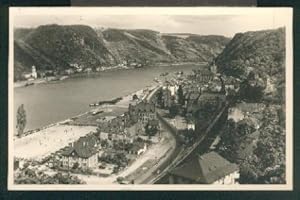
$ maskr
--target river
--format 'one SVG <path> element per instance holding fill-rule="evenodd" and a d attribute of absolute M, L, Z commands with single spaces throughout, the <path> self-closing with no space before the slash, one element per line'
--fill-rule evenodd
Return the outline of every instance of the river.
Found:
<path fill-rule="evenodd" d="M 53 83 L 42 84 L 38 84 L 26 87 L 14 88 L 14 118 L 16 121 L 16 111 L 19 105 L 24 104 L 26 113 L 27 121 L 25 131 L 42 127 L 49 124 L 63 120 L 87 111 L 90 109 L 89 104 L 98 101 L 110 99 L 128 94 L 143 88 L 152 84 L 155 77 L 159 77 L 160 73 L 168 72 L 183 71 L 184 73 L 188 73 L 195 69 L 200 67 L 200 65 L 190 65 L 178 66 L 169 66 L 151 67 L 140 69 L 136 69 L 112 71 L 107 71 L 98 76 L 94 76 L 76 77 Z"/>

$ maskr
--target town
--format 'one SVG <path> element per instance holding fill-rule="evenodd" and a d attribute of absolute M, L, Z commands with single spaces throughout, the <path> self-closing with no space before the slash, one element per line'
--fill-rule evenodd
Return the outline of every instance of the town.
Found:
<path fill-rule="evenodd" d="M 15 87 L 30 86 L 35 84 L 44 83 L 50 82 L 61 81 L 70 77 L 82 76 L 89 75 L 98 75 L 105 71 L 117 70 L 124 69 L 136 69 L 143 68 L 144 65 L 150 63 L 147 60 L 142 63 L 134 60 L 125 60 L 120 63 L 115 65 L 92 67 L 94 68 L 84 66 L 77 63 L 69 63 L 65 70 L 46 69 L 42 70 L 37 70 L 35 65 L 31 66 L 31 71 L 22 73 L 22 75 L 16 79 Z"/>
<path fill-rule="evenodd" d="M 142 189 L 173 190 L 259 189 L 292 189 L 292 150 L 293 146 L 292 85 L 292 49 L 292 28 L 287 16 L 292 20 L 292 12 L 274 8 L 244 11 L 222 9 L 221 13 L 217 10 L 211 13 L 195 7 L 195 12 L 177 8 L 175 13 L 171 9 L 141 8 L 127 8 L 141 11 L 135 12 L 121 8 L 104 8 L 83 12 L 61 8 L 61 13 L 55 9 L 35 14 L 24 8 L 12 8 L 10 24 L 10 45 L 9 74 L 9 125 L 8 144 L 9 148 L 8 189 L 31 189 L 138 190 Z"/>
<path fill-rule="evenodd" d="M 179 71 L 173 74 L 165 73 L 156 78 L 152 87 L 141 91 L 127 97 L 127 104 L 120 106 L 126 98 L 112 106 L 104 105 L 92 111 L 66 121 L 61 124 L 65 127 L 64 133 L 72 132 L 72 126 L 93 126 L 98 128 L 81 136 L 67 145 L 53 152 L 44 154 L 38 158 L 34 157 L 29 158 L 15 157 L 16 182 L 20 184 L 29 182 L 28 175 L 33 180 L 37 181 L 43 177 L 47 176 L 55 182 L 53 174 L 58 174 L 69 183 L 85 183 L 91 181 L 91 177 L 113 183 L 125 184 L 146 183 L 168 183 L 172 184 L 181 183 L 224 184 L 237 184 L 239 177 L 239 169 L 237 165 L 228 161 L 214 150 L 218 140 L 217 134 L 209 129 L 221 122 L 214 122 L 215 119 L 220 118 L 219 113 L 223 116 L 224 108 L 228 108 L 230 99 L 239 89 L 238 80 L 224 80 L 218 72 L 216 66 L 213 61 L 203 69 L 195 69 L 192 74 L 185 74 Z M 204 134 L 207 138 L 203 141 Z M 153 154 L 156 151 L 160 153 Z"/>

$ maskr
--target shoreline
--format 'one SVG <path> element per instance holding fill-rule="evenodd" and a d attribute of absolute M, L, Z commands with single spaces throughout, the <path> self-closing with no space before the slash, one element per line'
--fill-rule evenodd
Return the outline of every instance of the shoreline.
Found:
<path fill-rule="evenodd" d="M 128 68 L 121 67 L 111 68 L 100 71 L 93 72 L 89 73 L 84 72 L 82 73 L 78 73 L 67 75 L 62 75 L 54 78 L 56 79 L 54 80 L 46 80 L 46 78 L 39 78 L 31 81 L 25 80 L 13 82 L 14 85 L 13 88 L 21 88 L 35 85 L 40 84 L 46 84 L 59 83 L 67 79 L 85 77 L 96 77 L 100 76 L 104 72 L 109 72 L 123 70 L 139 70 L 147 68 L 160 67 L 171 67 L 183 65 L 191 65 L 193 64 L 198 65 L 202 65 L 200 66 L 207 64 L 207 62 L 181 62 L 177 63 L 154 63 L 153 66 L 144 67 L 140 68 L 126 67 Z M 63 76 L 63 79 L 58 78 Z M 27 84 L 33 84 L 31 85 L 25 85 Z M 55 77 L 54 76 L 50 76 L 53 77 Z"/>
<path fill-rule="evenodd" d="M 96 131 L 98 125 L 90 125 L 86 124 L 82 125 L 67 124 L 66 122 L 73 121 L 72 117 L 73 118 L 79 117 L 100 109 L 105 107 L 106 109 L 116 107 L 116 109 L 119 107 L 124 107 L 128 108 L 128 106 L 132 101 L 132 95 L 136 94 L 142 101 L 157 85 L 154 84 L 127 94 L 122 96 L 122 100 L 113 105 L 103 104 L 105 105 L 94 107 L 84 112 L 79 114 L 57 122 L 55 122 L 39 128 L 27 131 L 20 137 L 14 134 L 13 141 L 15 152 L 15 157 L 19 159 L 28 160 L 41 160 L 45 157 L 67 145 L 71 142 L 80 137 Z M 34 146 L 34 149 L 43 148 L 36 152 L 25 151 L 32 148 L 25 147 L 29 145 Z M 52 151 L 52 146 L 55 147 L 55 151 Z M 119 115 L 115 115 L 116 118 Z M 61 136 L 59 138 L 56 136 Z"/>
<path fill-rule="evenodd" d="M 115 99 L 119 99 L 120 97 L 120 100 L 114 104 L 105 103 L 98 106 L 89 107 L 89 109 L 85 112 L 81 113 L 77 115 L 68 117 L 68 118 L 61 121 L 51 123 L 47 125 L 24 132 L 22 136 L 20 137 L 14 135 L 14 140 L 22 138 L 52 127 L 66 124 L 66 122 L 73 121 L 73 118 L 77 118 L 92 112 L 97 111 L 102 108 L 105 107 L 123 107 L 129 105 L 130 101 L 131 101 L 130 98 L 135 94 L 137 94 L 137 96 L 140 96 L 140 99 L 143 99 L 148 95 L 143 93 L 146 91 L 150 92 L 151 91 L 158 85 L 154 83 L 153 84 L 137 90 L 133 92 L 127 94 L 123 96 L 112 98 Z M 110 101 L 111 99 L 107 100 L 103 100 L 106 101 Z"/>

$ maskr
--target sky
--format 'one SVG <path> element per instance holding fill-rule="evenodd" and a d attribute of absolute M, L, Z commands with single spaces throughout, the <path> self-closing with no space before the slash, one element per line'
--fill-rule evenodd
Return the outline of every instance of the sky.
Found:
<path fill-rule="evenodd" d="M 94 27 L 130 29 L 149 29 L 161 32 L 162 33 L 190 33 L 204 35 L 223 35 L 228 37 L 232 37 L 237 33 L 242 32 L 276 28 L 284 26 L 285 22 L 282 18 L 282 12 L 274 9 L 259 10 L 251 9 L 251 12 L 236 11 L 224 12 L 206 12 L 183 12 L 179 13 L 155 12 L 148 11 L 136 13 L 135 14 L 128 12 L 105 12 L 82 12 L 70 12 L 67 10 L 60 12 L 29 12 L 26 10 L 17 10 L 14 14 L 13 22 L 15 27 L 35 27 L 47 24 L 56 24 L 63 25 L 82 24 Z"/>

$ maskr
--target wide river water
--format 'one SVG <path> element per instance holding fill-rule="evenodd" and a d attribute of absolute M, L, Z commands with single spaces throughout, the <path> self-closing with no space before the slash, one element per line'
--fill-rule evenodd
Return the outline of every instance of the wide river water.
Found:
<path fill-rule="evenodd" d="M 19 105 L 24 104 L 27 118 L 27 124 L 25 130 L 29 130 L 45 126 L 46 125 L 63 120 L 87 111 L 90 109 L 89 104 L 98 101 L 110 99 L 117 97 L 123 96 L 143 88 L 152 84 L 155 77 L 159 77 L 160 74 L 164 72 L 170 72 L 181 71 L 188 73 L 195 69 L 200 67 L 200 65 L 185 65 L 183 66 L 170 66 L 152 67 L 141 69 L 122 70 L 114 71 L 107 71 L 98 76 L 88 77 L 90 76 L 71 78 L 59 82 L 44 84 L 39 84 L 27 87 L 14 88 L 14 123 L 16 120 L 16 112 Z"/>

